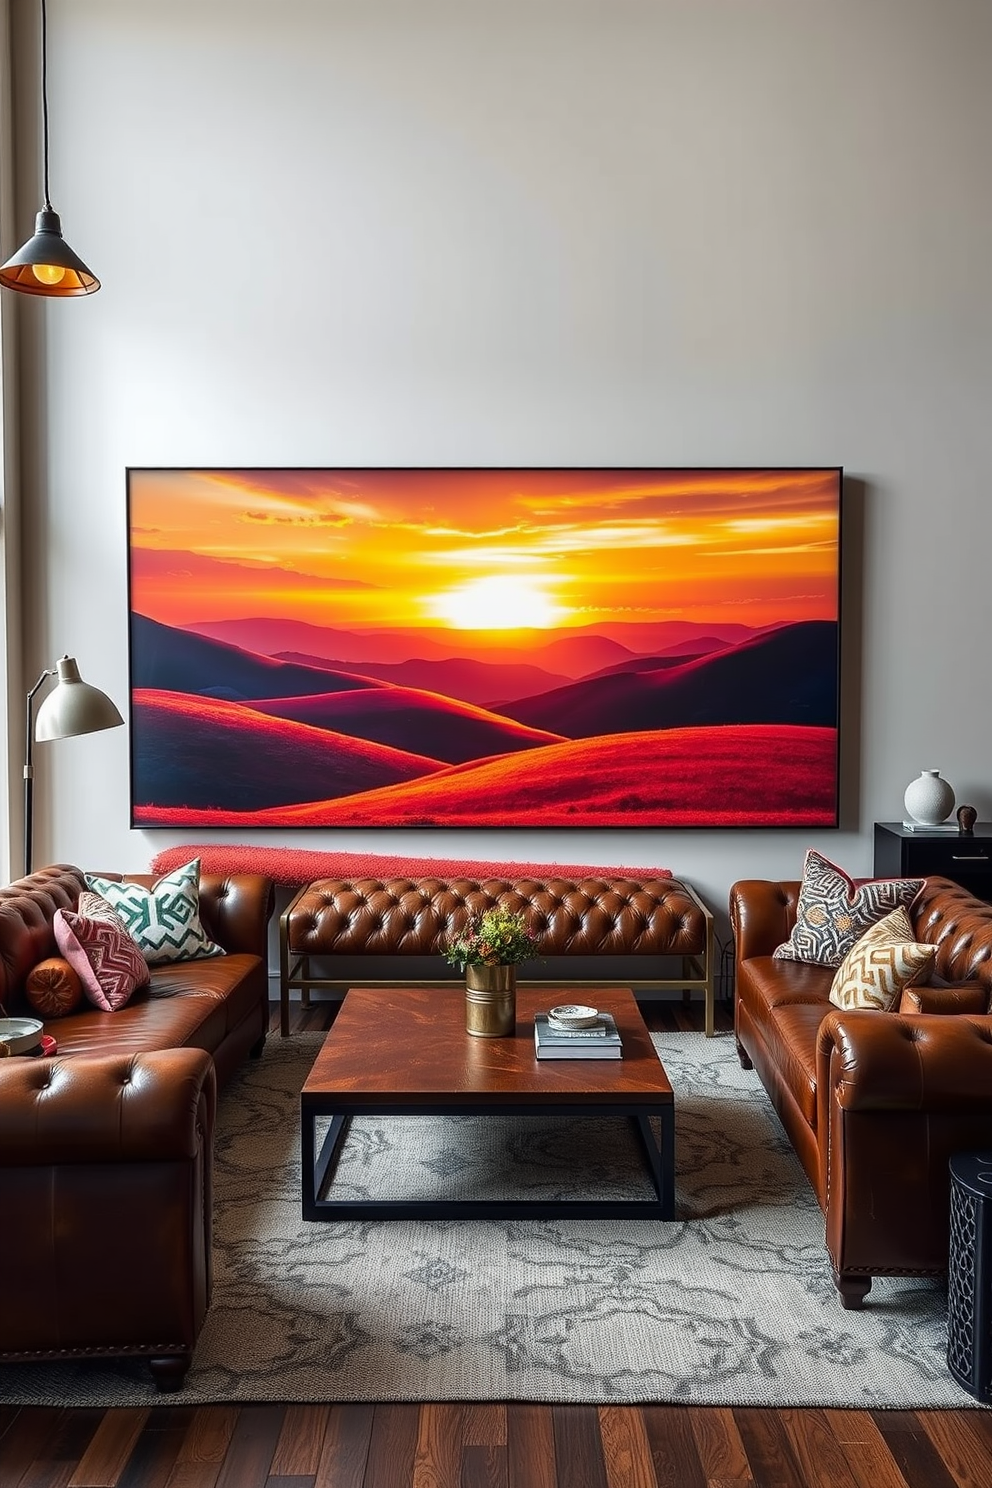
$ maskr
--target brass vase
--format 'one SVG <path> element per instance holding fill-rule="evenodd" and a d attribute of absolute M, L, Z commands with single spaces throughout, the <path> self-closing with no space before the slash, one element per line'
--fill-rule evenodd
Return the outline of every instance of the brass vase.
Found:
<path fill-rule="evenodd" d="M 516 1022 L 516 966 L 511 964 L 495 965 L 467 965 L 465 971 L 466 1003 L 466 1030 L 471 1035 L 481 1037 L 494 1037 L 514 1035 Z"/>

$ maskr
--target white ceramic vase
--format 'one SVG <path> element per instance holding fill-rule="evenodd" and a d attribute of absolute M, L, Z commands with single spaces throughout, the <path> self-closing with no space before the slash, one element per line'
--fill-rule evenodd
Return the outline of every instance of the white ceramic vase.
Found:
<path fill-rule="evenodd" d="M 907 786 L 904 796 L 905 809 L 909 817 L 922 824 L 936 826 L 946 820 L 955 804 L 954 791 L 947 781 L 942 779 L 938 770 L 925 770 Z"/>

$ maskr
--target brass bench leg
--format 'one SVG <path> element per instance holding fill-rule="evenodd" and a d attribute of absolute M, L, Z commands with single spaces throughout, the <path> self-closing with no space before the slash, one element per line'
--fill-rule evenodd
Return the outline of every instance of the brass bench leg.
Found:
<path fill-rule="evenodd" d="M 279 978 L 280 1000 L 280 1033 L 283 1038 L 287 1037 L 289 1033 L 289 961 L 287 916 L 281 917 L 279 937 L 280 943 L 280 974 Z"/>
<path fill-rule="evenodd" d="M 706 922 L 706 940 L 704 972 L 705 976 L 705 1037 L 713 1037 L 715 1033 L 715 977 L 714 954 L 714 920 L 712 915 L 708 915 Z"/>
<path fill-rule="evenodd" d="M 683 957 L 683 975 L 688 977 L 690 972 L 694 974 L 693 986 L 702 986 L 705 1002 L 705 1037 L 715 1036 L 715 976 L 714 953 L 715 943 L 714 916 L 694 889 L 684 884 L 683 886 L 702 911 L 705 923 L 705 934 L 704 945 L 701 955 Z"/>
<path fill-rule="evenodd" d="M 310 991 L 308 981 L 310 974 L 309 957 L 305 954 L 293 959 L 295 953 L 289 943 L 289 932 L 292 916 L 298 902 L 309 891 L 309 885 L 304 885 L 296 894 L 280 918 L 279 931 L 280 1032 L 282 1037 L 288 1037 L 290 1030 L 290 985 L 301 985 L 301 999 L 304 1007 L 310 1007 Z M 302 976 L 302 984 L 297 980 Z"/>

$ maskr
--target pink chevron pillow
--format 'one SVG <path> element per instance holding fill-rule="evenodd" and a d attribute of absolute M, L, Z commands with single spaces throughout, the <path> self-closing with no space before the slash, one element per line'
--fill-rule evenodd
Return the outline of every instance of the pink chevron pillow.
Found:
<path fill-rule="evenodd" d="M 127 1003 L 136 989 L 149 981 L 149 969 L 144 957 L 116 911 L 99 895 L 91 891 L 81 891 L 76 912 L 58 909 L 54 917 L 53 928 L 59 950 L 79 977 L 87 997 L 94 1005 L 105 1011 L 116 1011 Z"/>

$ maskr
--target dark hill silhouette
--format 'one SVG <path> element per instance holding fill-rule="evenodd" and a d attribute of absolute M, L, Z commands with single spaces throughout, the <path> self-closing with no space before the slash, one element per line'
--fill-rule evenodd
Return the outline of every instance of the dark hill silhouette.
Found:
<path fill-rule="evenodd" d="M 395 664 L 415 659 L 438 660 L 467 657 L 490 663 L 527 663 L 575 678 L 622 660 L 624 655 L 662 654 L 671 646 L 705 635 L 734 645 L 755 635 L 756 629 L 736 622 L 651 621 L 605 621 L 593 625 L 512 632 L 447 630 L 437 627 L 348 631 L 285 618 L 257 617 L 192 622 L 183 628 L 190 633 L 230 643 L 263 656 L 294 652 L 362 667 L 367 663 Z"/>
<path fill-rule="evenodd" d="M 591 673 L 585 680 L 622 673 L 655 671 L 669 669 L 683 665 L 688 661 L 697 659 L 696 653 L 678 653 L 670 656 L 664 655 L 640 657 L 634 657 L 622 663 Z"/>
<path fill-rule="evenodd" d="M 772 627 L 756 627 L 738 622 L 677 620 L 651 621 L 628 621 L 607 619 L 572 633 L 582 634 L 588 631 L 615 641 L 634 654 L 659 654 L 680 643 L 692 642 L 702 635 L 718 639 L 726 644 L 739 644 Z"/>
<path fill-rule="evenodd" d="M 623 661 L 634 654 L 630 648 L 606 636 L 595 633 L 567 634 L 532 648 L 531 654 L 542 663 L 573 678 L 583 676 L 596 669 Z"/>
<path fill-rule="evenodd" d="M 182 628 L 170 627 L 133 612 L 131 618 L 131 687 L 223 697 L 234 701 L 335 690 L 349 690 L 379 685 L 376 680 L 350 673 L 334 674 L 319 668 L 292 665 L 221 642 L 195 635 Z"/>
<path fill-rule="evenodd" d="M 133 792 L 135 824 L 140 826 L 143 806 L 246 811 L 313 799 L 315 795 L 346 795 L 421 776 L 441 768 L 440 761 L 266 715 L 240 704 L 177 693 L 140 690 L 133 695 L 131 715 Z"/>
<path fill-rule="evenodd" d="M 588 675 L 599 676 L 624 671 L 646 671 L 678 665 L 701 656 L 726 649 L 733 644 L 711 635 L 687 639 L 665 648 L 652 655 L 638 655 L 612 666 L 602 668 Z"/>
<path fill-rule="evenodd" d="M 455 763 L 562 742 L 563 735 L 531 728 L 469 704 L 423 690 L 390 686 L 350 692 L 256 701 L 251 706 L 260 713 L 273 715 Z"/>
<path fill-rule="evenodd" d="M 833 727 L 837 721 L 837 626 L 831 621 L 808 621 L 778 628 L 731 648 L 669 668 L 645 672 L 618 672 L 578 682 L 544 695 L 503 705 L 500 712 L 536 727 L 551 727 L 573 738 L 646 729 L 660 729 L 719 724 L 772 723 Z"/>
<path fill-rule="evenodd" d="M 336 665 L 380 666 L 414 662 L 471 661 L 494 666 L 528 664 L 570 679 L 633 654 L 626 646 L 587 627 L 577 630 L 530 630 L 514 633 L 415 628 L 350 632 L 294 620 L 256 617 L 244 619 L 197 622 L 186 627 L 192 633 L 232 643 L 264 655 L 299 655 L 331 661 Z M 495 686 L 484 695 L 519 695 L 513 687 Z"/>
<path fill-rule="evenodd" d="M 251 814 L 207 811 L 181 817 L 180 825 L 228 827 L 313 827 L 449 825 L 499 827 L 509 819 L 537 827 L 612 827 L 621 822 L 647 826 L 830 826 L 834 824 L 836 735 L 833 729 L 759 725 L 646 732 L 589 739 L 444 770 L 427 777 L 342 799 L 324 799 Z M 178 814 L 156 808 L 145 813 L 145 825 L 168 826 Z"/>
<path fill-rule="evenodd" d="M 394 664 L 417 655 L 442 660 L 452 653 L 452 638 L 447 632 L 437 632 L 438 639 L 429 637 L 422 631 L 411 633 L 385 630 L 357 631 L 321 626 L 299 620 L 275 617 L 248 617 L 239 619 L 196 622 L 183 627 L 191 633 L 233 644 L 264 655 L 272 655 L 292 651 L 327 660 L 337 658 L 350 665 L 367 661 Z"/>
<path fill-rule="evenodd" d="M 732 644 L 715 636 L 709 635 L 681 641 L 652 655 L 633 657 L 629 660 L 594 672 L 590 676 L 599 676 L 625 671 L 647 671 L 679 665 L 707 654 L 726 649 Z"/>
<path fill-rule="evenodd" d="M 361 673 L 398 686 L 422 689 L 483 707 L 489 705 L 494 697 L 521 698 L 538 694 L 568 683 L 570 675 L 558 674 L 524 663 L 495 663 L 459 657 L 444 660 L 414 659 L 396 664 L 361 662 Z M 290 651 L 273 653 L 281 660 L 292 663 L 348 671 L 348 663 L 334 658 L 324 660 L 315 656 Z"/>
<path fill-rule="evenodd" d="M 660 649 L 658 653 L 663 658 L 681 656 L 688 658 L 727 649 L 732 645 L 741 644 L 741 640 L 729 641 L 714 635 L 700 635 Z M 742 639 L 751 639 L 755 637 L 749 635 Z"/>

